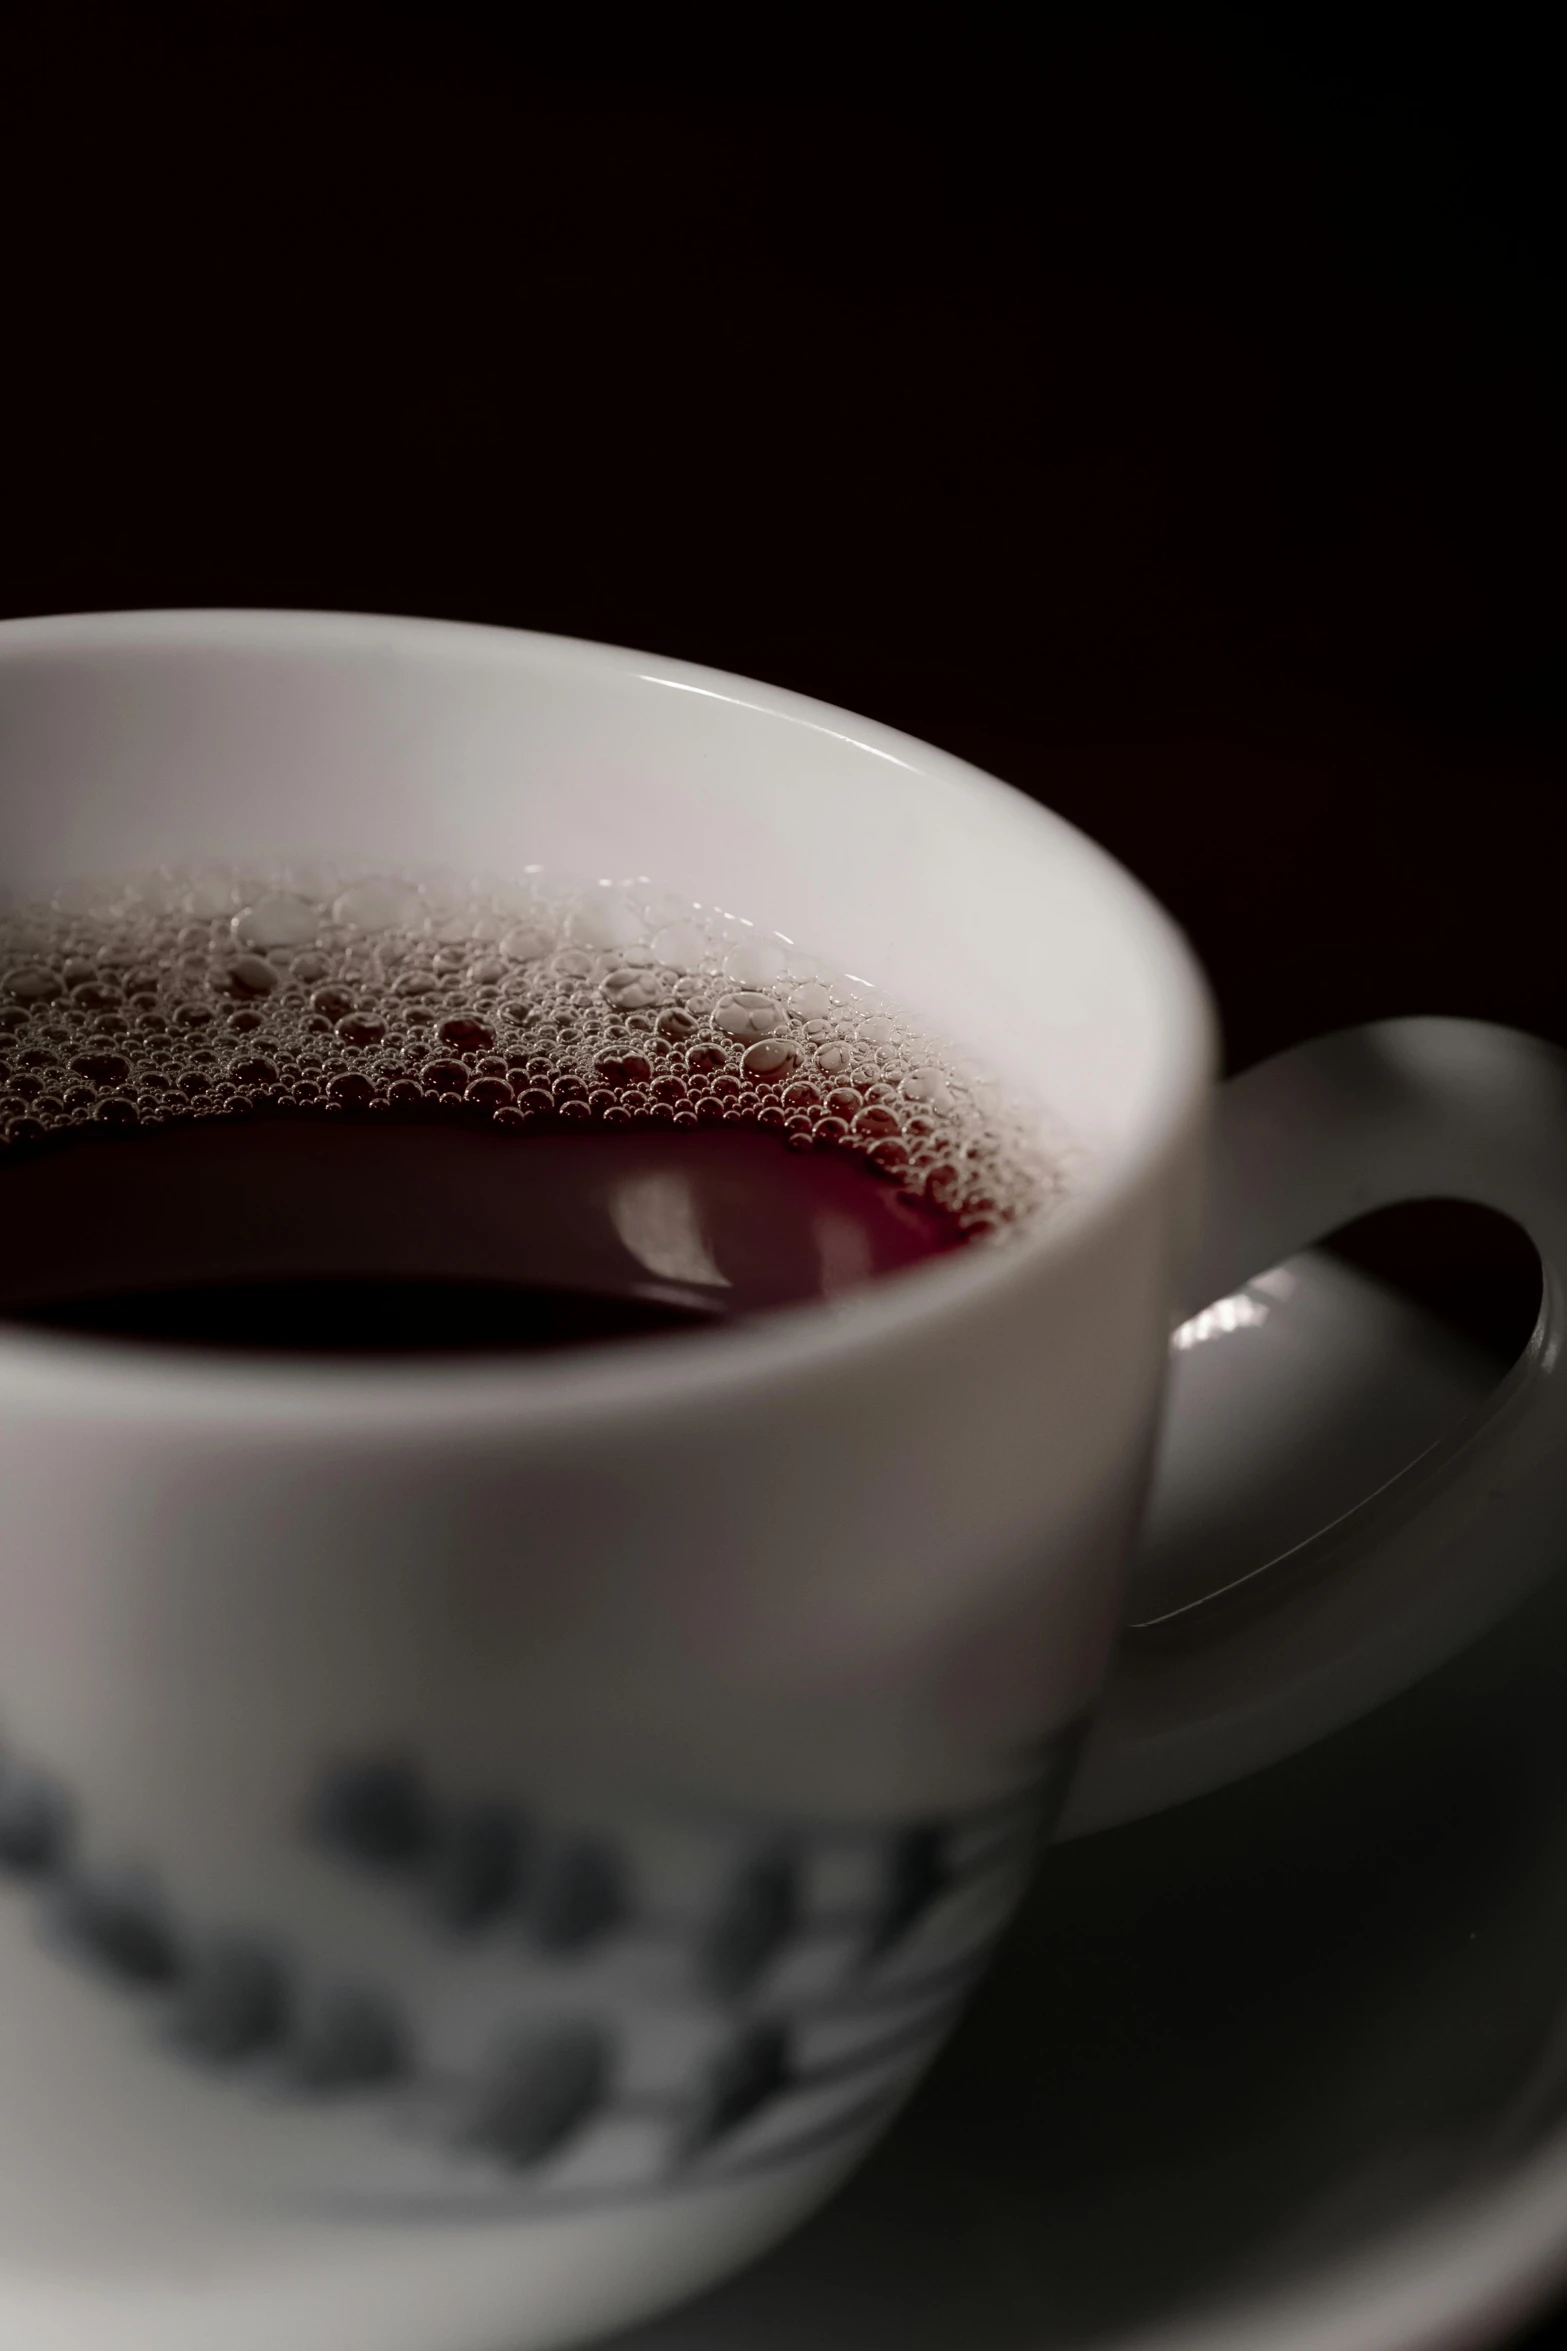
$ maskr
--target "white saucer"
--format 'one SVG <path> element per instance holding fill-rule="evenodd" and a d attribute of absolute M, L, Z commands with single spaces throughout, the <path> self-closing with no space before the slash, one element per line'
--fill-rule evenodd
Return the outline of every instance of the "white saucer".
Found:
<path fill-rule="evenodd" d="M 1426 2351 L 1493 2338 L 1528 2315 L 1567 2274 L 1567 1572 L 1457 1662 L 1347 1732 L 1244 1783 L 1154 1819 L 1053 1849 L 999 1964 L 946 2053 L 882 2149 L 824 2213 L 769 2259 L 700 2302 L 615 2340 L 615 2351 L 1075 2351 L 1090 2344 L 1197 2351 Z M 1256 1308 L 1213 1321 L 1176 1354 L 1170 1434 L 1133 1616 L 1226 1580 L 1344 1508 L 1442 1431 L 1497 1373 L 1400 1301 L 1325 1257 L 1302 1257 L 1248 1291 Z M 1235 1496 L 1223 1546 L 1194 1532 L 1222 1478 Z"/>

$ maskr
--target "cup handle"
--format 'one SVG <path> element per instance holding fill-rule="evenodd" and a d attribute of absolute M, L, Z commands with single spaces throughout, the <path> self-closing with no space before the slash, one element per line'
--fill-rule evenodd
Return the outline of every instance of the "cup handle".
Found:
<path fill-rule="evenodd" d="M 1453 1197 L 1496 1208 L 1526 1229 L 1542 1260 L 1540 1317 L 1523 1356 L 1469 1421 L 1332 1525 L 1227 1588 L 1124 1634 L 1057 1832 L 1075 1836 L 1161 1809 L 1280 1759 L 1370 1709 L 1455 1653 L 1546 1575 L 1567 1546 L 1567 1371 L 1562 1348 L 1567 1267 L 1567 1054 L 1538 1040 L 1479 1022 L 1427 1018 L 1390 1021 L 1321 1038 L 1258 1066 L 1220 1089 L 1207 1213 L 1192 1292 L 1205 1305 L 1361 1214 L 1413 1198 Z"/>

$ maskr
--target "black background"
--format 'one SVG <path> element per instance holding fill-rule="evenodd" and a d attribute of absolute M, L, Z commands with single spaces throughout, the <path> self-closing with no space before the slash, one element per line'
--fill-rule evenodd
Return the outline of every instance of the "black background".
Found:
<path fill-rule="evenodd" d="M 0 614 L 191 602 L 386 609 L 537 626 L 707 661 L 821 695 L 932 738 L 1048 801 L 1115 851 L 1174 910 L 1215 980 L 1233 1067 L 1329 1025 L 1408 1010 L 1482 1014 L 1567 1042 L 1563 957 L 1567 240 L 1552 11 L 1135 6 L 740 12 L 705 45 L 666 15 L 578 11 L 566 32 L 522 9 L 213 10 L 209 20 L 60 8 L 8 26 L 1 84 Z M 1412 1277 L 1482 1323 L 1517 1324 L 1518 1259 L 1472 1222 L 1405 1234 Z"/>
<path fill-rule="evenodd" d="M 62 13 L 11 53 L 0 96 L 6 334 L 0 611 L 223 601 L 391 609 L 541 626 L 710 661 L 842 701 L 969 755 L 1083 823 L 1166 899 L 1213 973 L 1236 1066 L 1322 1026 L 1405 1009 L 1481 1013 L 1567 1039 L 1560 933 L 1567 292 L 1549 56 L 1493 12 L 1478 60 L 1472 29 L 1329 10 L 1135 13 L 1108 1 L 1081 14 L 975 13 L 962 33 L 908 13 L 854 35 L 799 20 L 711 60 L 656 26 L 549 40 L 457 8 L 389 7 L 352 21 L 221 10 L 222 31 Z"/>

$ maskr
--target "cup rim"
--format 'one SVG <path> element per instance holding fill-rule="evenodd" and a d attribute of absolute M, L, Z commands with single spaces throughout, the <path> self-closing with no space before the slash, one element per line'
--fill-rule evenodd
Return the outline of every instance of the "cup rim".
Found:
<path fill-rule="evenodd" d="M 457 1421 L 467 1426 L 596 1420 L 756 1389 L 899 1346 L 916 1331 L 959 1326 L 1019 1280 L 1060 1262 L 1115 1217 L 1201 1110 L 1217 1061 L 1217 1024 L 1208 985 L 1185 936 L 1154 896 L 1088 834 L 1000 779 L 903 731 L 784 688 L 672 657 L 545 632 L 414 616 L 264 608 L 192 607 L 59 614 L 0 621 L 0 667 L 108 653 L 166 650 L 349 653 L 482 661 L 542 657 L 620 684 L 637 683 L 705 695 L 845 742 L 915 773 L 936 775 L 981 799 L 1004 795 L 1092 863 L 1123 918 L 1130 947 L 1152 962 L 1165 1029 L 1164 1049 L 1141 1116 L 1080 1199 L 997 1247 L 963 1250 L 873 1282 L 833 1302 L 809 1301 L 716 1330 L 643 1338 L 634 1349 L 592 1345 L 544 1358 L 343 1359 L 255 1357 L 28 1330 L 0 1330 L 0 1381 L 22 1375 L 32 1388 L 111 1391 L 116 1409 L 245 1421 L 253 1430 L 287 1423 L 314 1429 Z"/>

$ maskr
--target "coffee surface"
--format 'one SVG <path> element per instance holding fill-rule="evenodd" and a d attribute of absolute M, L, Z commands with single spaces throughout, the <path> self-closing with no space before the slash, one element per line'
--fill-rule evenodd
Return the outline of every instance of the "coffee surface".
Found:
<path fill-rule="evenodd" d="M 929 1202 L 908 1197 L 856 1155 L 836 1148 L 798 1153 L 773 1131 L 737 1123 L 704 1128 L 572 1126 L 506 1133 L 435 1107 L 422 1119 L 277 1111 L 146 1129 L 80 1130 L 62 1145 L 0 1159 L 0 1312 L 35 1325 L 164 1342 L 303 1353 L 532 1350 L 721 1325 L 778 1306 L 831 1297 L 964 1244 L 957 1221 Z"/>
<path fill-rule="evenodd" d="M 993 1240 L 1042 1210 L 1054 1181 L 1020 1114 L 873 989 L 779 935 L 634 881 L 580 888 L 532 874 L 507 892 L 437 878 L 208 872 L 159 875 L 5 909 L 0 933 L 0 1314 L 40 1325 L 191 1345 L 307 1352 L 535 1349 L 713 1325 L 845 1291 L 958 1247 Z"/>

